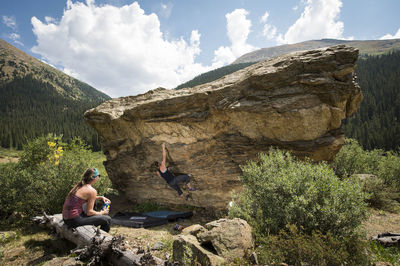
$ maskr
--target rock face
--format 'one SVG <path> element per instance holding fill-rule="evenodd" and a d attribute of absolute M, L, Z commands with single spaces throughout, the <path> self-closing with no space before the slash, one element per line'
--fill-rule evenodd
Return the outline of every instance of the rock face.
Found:
<path fill-rule="evenodd" d="M 168 90 L 159 88 L 141 95 L 112 99 L 85 113 L 85 119 L 99 133 L 104 153 L 108 156 L 105 165 L 110 178 L 117 189 L 126 195 L 129 199 L 141 202 L 150 200 L 165 204 L 181 204 L 217 208 L 225 208 L 230 200 L 232 190 L 241 190 L 241 185 L 238 177 L 241 173 L 240 166 L 255 158 L 258 153 L 267 151 L 271 145 L 290 150 L 299 157 L 309 157 L 315 161 L 332 160 L 344 143 L 344 136 L 341 127 L 341 121 L 356 111 L 362 99 L 362 92 L 353 79 L 353 72 L 358 55 L 358 49 L 342 46 L 333 47 L 289 54 L 258 63 L 215 81 L 192 88 L 179 90 Z M 177 193 L 168 186 L 162 178 L 158 177 L 152 165 L 155 160 L 161 160 L 161 142 L 167 143 L 169 165 L 174 166 L 176 172 L 192 174 L 197 191 L 192 193 L 192 200 L 186 201 L 177 197 Z"/>
<path fill-rule="evenodd" d="M 181 234 L 175 238 L 173 245 L 173 260 L 181 263 L 184 265 L 197 265 L 195 261 L 201 265 L 228 265 L 236 258 L 243 258 L 246 254 L 250 254 L 253 247 L 253 242 L 251 228 L 245 220 L 237 218 L 233 219 L 222 219 L 208 223 L 203 227 L 197 224 L 184 229 Z"/>
<path fill-rule="evenodd" d="M 210 243 L 216 251 L 218 255 L 227 258 L 239 258 L 244 257 L 247 251 L 253 248 L 253 242 L 251 228 L 249 224 L 244 220 L 237 218 L 233 219 L 220 219 L 216 221 L 211 222 L 205 225 L 207 230 L 203 232 L 198 233 L 196 237 L 202 243 Z"/>

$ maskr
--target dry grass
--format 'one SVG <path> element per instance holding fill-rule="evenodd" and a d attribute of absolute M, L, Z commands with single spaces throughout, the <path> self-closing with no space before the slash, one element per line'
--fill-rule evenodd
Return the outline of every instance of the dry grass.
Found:
<path fill-rule="evenodd" d="M 55 257 L 68 255 L 70 250 L 75 247 L 72 244 L 64 240 L 53 237 L 55 236 L 50 235 L 48 231 L 43 231 L 39 229 L 33 228 L 33 231 L 29 229 L 28 231 L 18 231 L 17 233 L 18 237 L 8 242 L 0 244 L 0 265 L 37 265 L 50 260 Z"/>
<path fill-rule="evenodd" d="M 400 233 L 400 214 L 396 213 L 392 213 L 385 211 L 380 210 L 370 209 L 371 214 L 368 220 L 363 223 L 363 228 L 366 234 L 368 240 L 371 236 L 375 236 L 381 233 L 389 232 L 394 233 Z"/>

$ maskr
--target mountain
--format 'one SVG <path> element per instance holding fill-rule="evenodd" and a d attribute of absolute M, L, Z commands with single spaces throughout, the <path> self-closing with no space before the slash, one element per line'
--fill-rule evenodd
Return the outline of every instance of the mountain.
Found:
<path fill-rule="evenodd" d="M 48 133 L 62 134 L 67 141 L 76 136 L 81 137 L 96 150 L 101 148 L 95 131 L 90 128 L 84 121 L 83 114 L 86 110 L 92 108 L 111 98 L 87 84 L 71 77 L 23 52 L 15 47 L 0 39 L 0 146 L 5 147 L 21 148 L 26 141 Z"/>
<path fill-rule="evenodd" d="M 359 49 L 361 58 L 367 55 L 376 55 L 383 54 L 387 53 L 391 51 L 400 49 L 400 39 L 382 40 L 364 40 L 366 41 L 355 40 L 347 41 L 349 40 L 326 39 L 322 39 L 320 40 L 312 40 L 298 43 L 294 44 L 290 44 L 260 49 L 243 55 L 233 62 L 232 64 L 255 62 L 267 59 L 273 57 L 292 52 L 319 48 L 331 46 L 341 44 L 354 47 Z"/>

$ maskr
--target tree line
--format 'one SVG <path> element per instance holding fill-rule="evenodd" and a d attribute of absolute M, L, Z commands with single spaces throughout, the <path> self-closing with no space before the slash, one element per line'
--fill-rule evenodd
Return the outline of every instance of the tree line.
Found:
<path fill-rule="evenodd" d="M 80 137 L 96 151 L 100 150 L 101 148 L 97 134 L 94 129 L 90 128 L 84 120 L 83 115 L 85 111 L 98 105 L 103 101 L 98 98 L 91 101 L 86 98 L 81 100 L 75 100 L 61 95 L 50 83 L 39 80 L 33 77 L 33 75 L 28 75 L 21 78 L 16 78 L 9 83 L 0 85 L 0 146 L 7 148 L 23 149 L 21 148 L 29 140 L 52 133 L 63 136 L 64 141 L 68 141 L 75 137 Z"/>
<path fill-rule="evenodd" d="M 346 137 L 355 138 L 365 149 L 370 150 L 378 148 L 389 150 L 396 150 L 400 148 L 400 51 L 393 51 L 387 54 L 376 56 L 366 56 L 358 60 L 355 71 L 357 75 L 359 84 L 363 92 L 364 98 L 360 105 L 359 109 L 355 114 L 344 121 L 344 129 Z"/>

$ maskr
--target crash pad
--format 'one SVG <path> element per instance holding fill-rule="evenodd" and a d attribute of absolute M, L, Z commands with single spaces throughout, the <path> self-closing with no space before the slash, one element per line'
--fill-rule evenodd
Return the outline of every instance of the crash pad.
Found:
<path fill-rule="evenodd" d="M 182 219 L 189 218 L 194 215 L 192 211 L 186 211 L 180 212 L 165 210 L 159 210 L 161 211 L 156 211 L 143 213 L 143 214 L 148 216 L 160 218 L 164 218 L 168 220 L 169 221 L 174 221 L 178 219 Z"/>
<path fill-rule="evenodd" d="M 129 212 L 124 213 L 120 212 L 118 212 L 112 217 L 111 222 L 113 224 L 137 228 L 146 228 L 160 225 L 167 224 L 168 223 L 168 219 L 160 217 L 157 217 L 145 215 L 141 213 Z"/>

